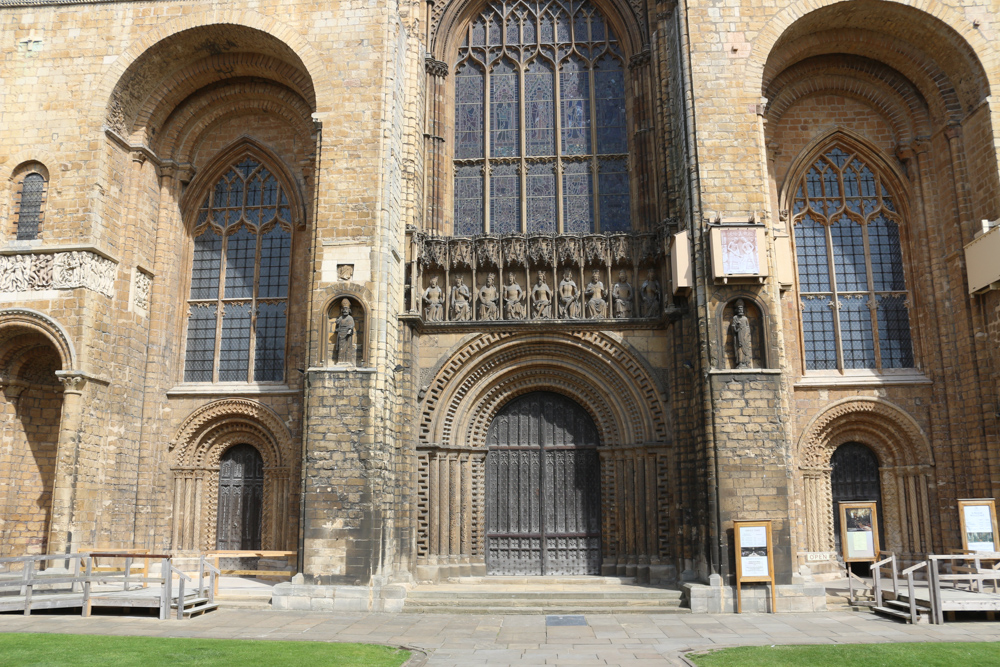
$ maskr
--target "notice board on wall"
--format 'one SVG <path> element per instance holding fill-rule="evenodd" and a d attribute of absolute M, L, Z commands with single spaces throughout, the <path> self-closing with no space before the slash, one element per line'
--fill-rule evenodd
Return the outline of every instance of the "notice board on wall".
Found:
<path fill-rule="evenodd" d="M 775 612 L 776 593 L 775 595 L 774 564 L 771 527 L 771 520 L 761 520 L 757 521 L 734 521 L 734 543 L 736 560 L 737 612 L 742 613 L 741 591 L 743 583 L 771 583 L 771 612 Z"/>

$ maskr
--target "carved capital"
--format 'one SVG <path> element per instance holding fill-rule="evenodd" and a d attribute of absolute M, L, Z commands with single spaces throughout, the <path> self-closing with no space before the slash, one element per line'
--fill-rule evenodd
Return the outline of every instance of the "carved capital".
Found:
<path fill-rule="evenodd" d="M 429 57 L 425 59 L 425 71 L 432 76 L 439 78 L 446 78 L 449 70 L 447 63 Z"/>
<path fill-rule="evenodd" d="M 81 394 L 87 380 L 87 376 L 78 371 L 56 371 L 57 376 L 64 389 L 64 393 L 72 393 Z"/>
<path fill-rule="evenodd" d="M 634 70 L 646 65 L 650 62 L 651 56 L 651 51 L 647 48 L 632 56 L 629 61 L 629 69 Z"/>

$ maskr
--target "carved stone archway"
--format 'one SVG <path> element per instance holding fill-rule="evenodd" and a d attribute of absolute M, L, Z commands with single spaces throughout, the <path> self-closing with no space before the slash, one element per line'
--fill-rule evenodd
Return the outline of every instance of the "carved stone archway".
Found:
<path fill-rule="evenodd" d="M 830 462 L 835 449 L 848 442 L 862 443 L 872 449 L 879 459 L 886 544 L 882 549 L 895 552 L 902 559 L 912 559 L 932 551 L 930 507 L 934 506 L 934 461 L 928 439 L 918 423 L 901 408 L 885 400 L 865 397 L 852 397 L 834 403 L 818 414 L 803 431 L 797 446 L 798 473 L 803 491 L 804 543 L 808 552 L 830 552 L 834 550 L 833 515 Z"/>
<path fill-rule="evenodd" d="M 591 417 L 598 431 L 601 472 L 603 573 L 662 580 L 665 576 L 670 530 L 671 433 L 661 390 L 649 369 L 625 344 L 602 332 L 542 332 L 527 334 L 492 333 L 474 336 L 458 347 L 437 371 L 422 402 L 418 446 L 417 577 L 426 580 L 471 573 L 485 573 L 484 546 L 486 433 L 496 414 L 514 398 L 535 391 L 555 392 L 576 401 Z"/>
<path fill-rule="evenodd" d="M 171 446 L 171 468 L 174 476 L 172 546 L 180 550 L 201 550 L 215 548 L 220 459 L 226 450 L 238 444 L 250 444 L 261 454 L 264 462 L 264 487 L 262 549 L 290 549 L 294 538 L 290 496 L 290 463 L 293 452 L 292 437 L 278 415 L 265 405 L 251 399 L 235 398 L 215 401 L 195 410 L 182 424 Z"/>

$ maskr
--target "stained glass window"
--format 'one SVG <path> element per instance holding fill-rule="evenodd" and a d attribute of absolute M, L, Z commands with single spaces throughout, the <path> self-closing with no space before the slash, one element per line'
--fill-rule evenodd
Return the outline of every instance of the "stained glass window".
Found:
<path fill-rule="evenodd" d="M 38 172 L 31 172 L 22 179 L 18 203 L 17 234 L 17 240 L 32 240 L 38 237 L 46 179 Z"/>
<path fill-rule="evenodd" d="M 616 38 L 597 9 L 588 1 L 558 0 L 547 2 L 490 3 L 467 27 L 455 67 L 454 206 L 454 232 L 460 236 L 487 233 L 628 231 L 631 227 L 623 55 Z"/>
<path fill-rule="evenodd" d="M 284 377 L 286 314 L 289 283 L 291 244 L 291 212 L 287 196 L 272 173 L 253 158 L 246 157 L 227 170 L 204 200 L 195 223 L 185 365 L 185 382 L 281 382 Z"/>
<path fill-rule="evenodd" d="M 881 181 L 880 175 L 850 150 L 836 146 L 814 161 L 798 187 L 792 206 L 800 292 L 802 297 L 802 324 L 806 370 L 877 369 L 913 367 L 913 358 L 899 228 L 902 221 L 889 191 Z"/>

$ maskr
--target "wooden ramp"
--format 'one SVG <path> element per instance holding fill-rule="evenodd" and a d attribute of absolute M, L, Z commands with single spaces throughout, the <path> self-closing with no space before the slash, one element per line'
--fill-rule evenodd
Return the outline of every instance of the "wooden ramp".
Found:
<path fill-rule="evenodd" d="M 173 616 L 183 619 L 215 609 L 214 590 L 218 570 L 201 558 L 196 584 L 193 578 L 174 567 L 169 556 L 131 553 L 92 553 L 82 554 L 30 556 L 0 559 L 0 612 L 19 611 L 28 616 L 33 610 L 79 608 L 83 616 L 89 616 L 94 607 L 129 609 L 149 608 L 158 609 L 161 620 Z M 154 561 L 158 561 L 160 576 L 152 576 L 150 568 Z M 136 559 L 145 559 L 144 566 L 132 567 Z M 107 564 L 115 560 L 124 561 L 123 567 Z"/>

